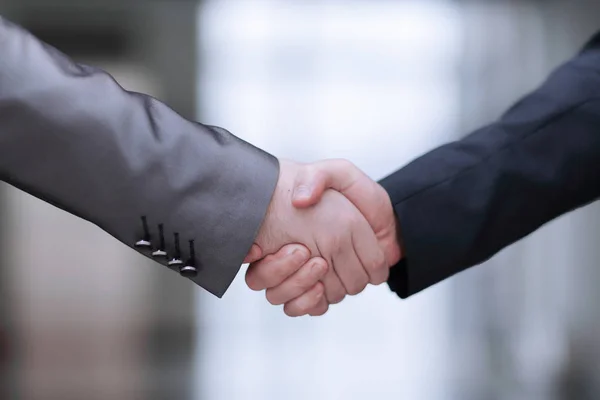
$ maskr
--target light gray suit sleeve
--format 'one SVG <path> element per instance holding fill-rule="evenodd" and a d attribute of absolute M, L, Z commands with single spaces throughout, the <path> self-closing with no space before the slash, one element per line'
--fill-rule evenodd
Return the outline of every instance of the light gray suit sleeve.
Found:
<path fill-rule="evenodd" d="M 179 237 L 182 263 L 196 262 L 198 273 L 192 280 L 215 295 L 222 296 L 234 278 L 259 229 L 278 178 L 279 167 L 276 159 L 225 131 L 186 120 L 162 103 L 148 96 L 123 90 L 106 72 L 75 63 L 55 49 L 41 42 L 24 30 L 0 17 L 0 179 L 58 207 L 95 224 L 122 242 L 149 256 L 161 246 L 158 225 L 162 224 L 166 255 L 155 259 L 165 267 L 175 255 L 175 233 Z M 145 238 L 142 217 L 146 218 L 153 250 L 137 247 L 135 243 Z M 195 260 L 190 260 L 190 240 L 195 248 Z M 177 264 L 169 267 L 179 272 Z"/>

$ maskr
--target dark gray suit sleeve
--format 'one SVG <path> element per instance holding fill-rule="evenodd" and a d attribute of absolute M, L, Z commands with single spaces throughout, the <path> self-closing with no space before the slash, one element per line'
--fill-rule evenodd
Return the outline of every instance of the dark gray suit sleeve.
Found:
<path fill-rule="evenodd" d="M 174 253 L 176 232 L 181 242 L 181 257 L 184 262 L 190 257 L 189 241 L 193 241 L 199 273 L 192 280 L 217 296 L 222 296 L 234 278 L 259 229 L 278 178 L 278 163 L 275 158 L 221 129 L 209 127 L 184 119 L 162 103 L 148 96 L 125 91 L 104 71 L 75 63 L 55 49 L 42 43 L 24 30 L 0 17 L 0 179 L 97 225 L 120 241 L 134 248 L 136 242 L 144 237 L 141 216 L 146 218 L 154 248 L 160 247 L 158 225 L 163 224 L 167 258 L 157 260 L 165 267 Z"/>
<path fill-rule="evenodd" d="M 382 181 L 391 198 L 400 222 L 406 258 L 391 269 L 389 286 L 402 297 L 407 297 L 467 268 L 485 261 L 502 249 L 527 235 L 554 218 L 597 199 L 600 195 L 600 33 L 589 44 L 583 52 L 556 70 L 542 86 L 519 101 L 496 122 L 475 132 L 459 141 L 445 145 L 419 158 Z"/>

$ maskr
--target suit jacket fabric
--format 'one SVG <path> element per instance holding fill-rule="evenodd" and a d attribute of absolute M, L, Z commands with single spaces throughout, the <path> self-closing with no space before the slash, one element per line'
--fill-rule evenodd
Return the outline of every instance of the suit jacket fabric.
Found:
<path fill-rule="evenodd" d="M 106 73 L 98 69 L 75 63 L 57 50 L 41 42 L 21 28 L 0 17 L 0 179 L 97 225 L 125 244 L 135 248 L 135 243 L 145 236 L 141 216 L 146 218 L 151 243 L 156 250 L 159 241 L 158 224 L 162 225 L 167 256 L 174 253 L 175 232 L 180 238 L 181 258 L 185 261 L 190 255 L 189 241 L 193 240 L 199 272 L 192 280 L 217 296 L 222 296 L 235 276 L 259 229 L 278 178 L 278 163 L 275 158 L 221 129 L 188 121 L 154 98 L 124 90 Z M 166 267 L 168 259 L 162 257 L 159 262 Z"/>
<path fill-rule="evenodd" d="M 545 223 L 562 214 L 596 200 L 600 195 L 600 32 L 585 47 L 582 52 L 559 68 L 536 90 L 519 101 L 498 120 L 460 140 L 440 147 L 410 163 L 381 182 L 389 194 L 400 222 L 405 258 L 391 270 L 389 285 L 402 299 L 412 295 L 458 272 L 487 260 L 500 250 L 532 232 Z"/>

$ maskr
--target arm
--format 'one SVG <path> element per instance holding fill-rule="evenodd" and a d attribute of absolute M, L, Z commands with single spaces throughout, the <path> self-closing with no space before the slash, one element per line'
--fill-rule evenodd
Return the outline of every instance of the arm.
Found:
<path fill-rule="evenodd" d="M 521 100 L 496 122 L 479 130 L 459 141 L 445 145 L 419 158 L 380 182 L 389 194 L 400 224 L 405 257 L 391 272 L 389 284 L 401 297 L 407 297 L 469 267 L 482 263 L 502 249 L 534 231 L 545 223 L 567 212 L 597 199 L 600 194 L 600 43 L 596 38 L 576 57 L 555 71 L 541 87 Z"/>
<path fill-rule="evenodd" d="M 315 204 L 326 189 L 331 188 L 344 194 L 365 216 L 374 230 L 392 268 L 388 282 L 391 288 L 401 297 L 408 297 L 465 269 L 483 262 L 502 249 L 527 235 L 554 218 L 600 197 L 600 33 L 592 39 L 581 53 L 554 72 L 541 87 L 521 100 L 496 122 L 479 130 L 459 141 L 445 145 L 419 158 L 376 184 L 348 162 L 328 161 L 317 163 L 297 181 L 293 202 L 295 206 L 303 208 Z M 262 277 L 269 266 L 268 260 L 263 260 L 248 270 L 249 278 Z M 281 285 L 265 286 L 268 290 L 277 291 L 279 300 L 285 302 L 299 299 L 283 293 Z M 300 282 L 295 276 L 295 287 L 311 288 L 317 281 L 307 276 Z M 306 267 L 289 257 L 285 262 L 287 270 L 300 271 Z"/>
<path fill-rule="evenodd" d="M 225 131 L 188 121 L 154 98 L 124 90 L 104 71 L 74 63 L 58 51 L 40 42 L 30 34 L 0 17 L 0 179 L 97 225 L 122 242 L 132 247 L 145 236 L 140 217 L 146 217 L 154 248 L 159 244 L 158 224 L 163 224 L 166 249 L 169 256 L 174 254 L 174 234 L 178 233 L 181 243 L 181 258 L 185 262 L 189 257 L 188 241 L 193 239 L 199 272 L 194 281 L 217 296 L 221 297 L 235 276 L 259 229 L 278 179 L 278 163 L 276 159 Z M 166 266 L 169 259 L 156 259 Z M 151 255 L 142 248 L 137 248 L 147 255 Z"/>

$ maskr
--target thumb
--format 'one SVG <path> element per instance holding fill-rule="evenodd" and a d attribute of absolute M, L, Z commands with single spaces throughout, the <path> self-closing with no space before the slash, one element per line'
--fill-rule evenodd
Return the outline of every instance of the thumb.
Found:
<path fill-rule="evenodd" d="M 352 164 L 345 160 L 325 160 L 304 166 L 296 176 L 292 201 L 294 207 L 301 208 L 306 208 L 316 204 L 320 201 L 323 194 L 327 189 L 332 189 L 342 193 L 353 185 L 360 177 L 360 171 Z"/>
<path fill-rule="evenodd" d="M 244 264 L 248 263 L 252 263 L 257 261 L 263 257 L 263 253 L 261 247 L 255 243 L 254 243 L 245 258 L 243 262 Z"/>
<path fill-rule="evenodd" d="M 307 208 L 316 204 L 320 201 L 324 192 L 327 188 L 328 175 L 319 170 L 311 167 L 307 167 L 302 169 L 297 176 L 294 185 L 294 189 L 292 197 L 292 203 L 295 208 Z"/>
<path fill-rule="evenodd" d="M 330 189 L 336 190 L 346 197 L 363 215 L 377 236 L 381 246 L 384 250 L 389 265 L 394 265 L 401 256 L 401 251 L 398 245 L 396 220 L 389 196 L 385 190 L 349 161 L 339 159 L 335 160 L 326 160 L 307 165 L 297 174 L 292 201 L 293 205 L 298 208 L 306 208 L 319 202 L 325 190 Z"/>

